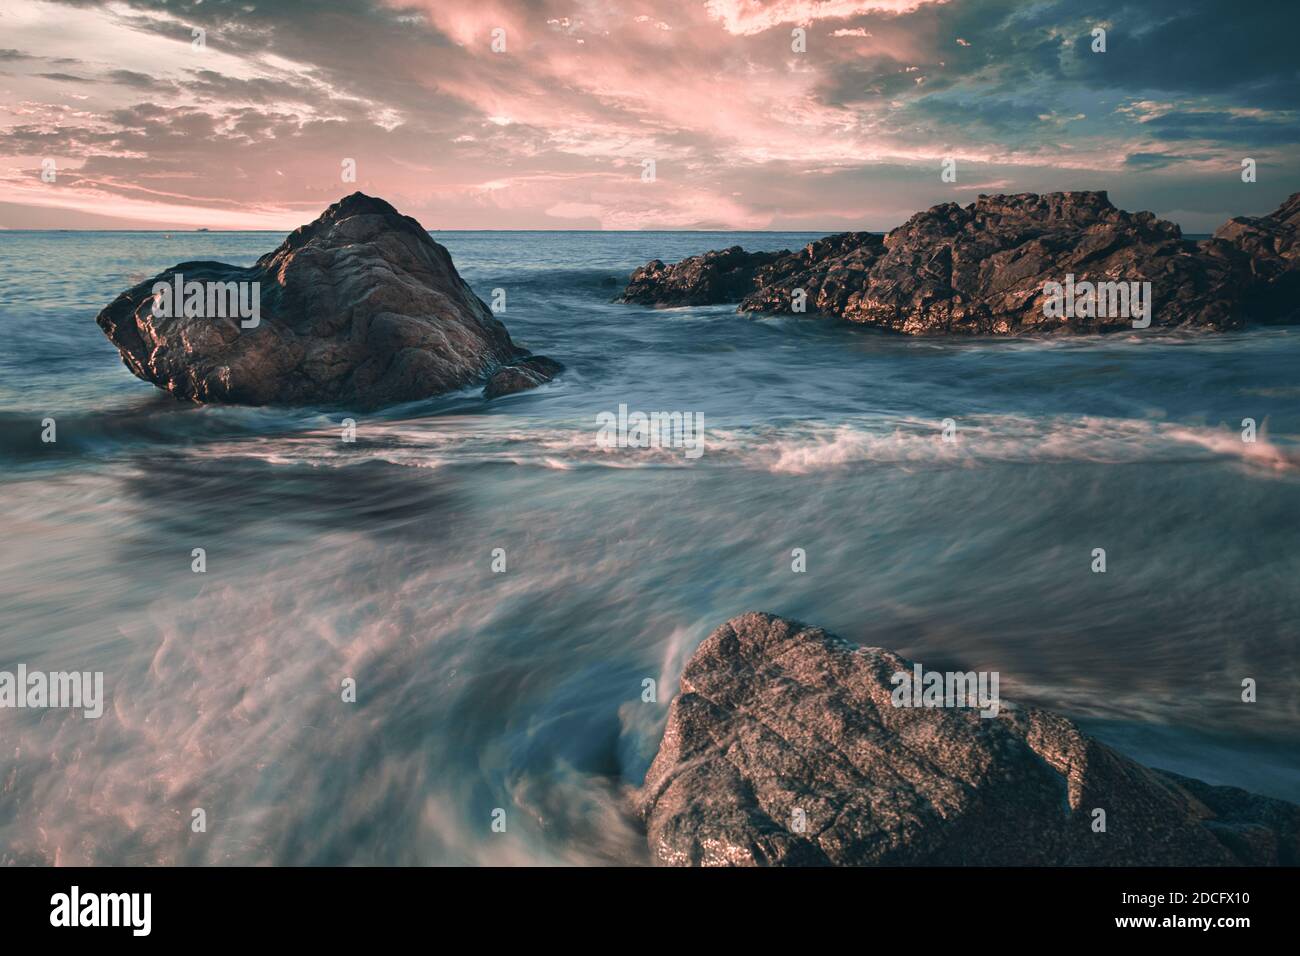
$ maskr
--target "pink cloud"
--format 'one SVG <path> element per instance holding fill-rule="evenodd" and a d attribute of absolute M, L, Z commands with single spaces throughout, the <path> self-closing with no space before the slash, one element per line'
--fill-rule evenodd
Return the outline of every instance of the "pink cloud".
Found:
<path fill-rule="evenodd" d="M 752 35 L 786 24 L 806 26 L 821 20 L 844 19 L 872 13 L 901 14 L 911 12 L 926 4 L 947 2 L 947 0 L 707 0 L 705 6 L 711 16 L 721 21 L 727 31 L 734 35 Z"/>
<path fill-rule="evenodd" d="M 292 228 L 344 193 L 359 189 L 382 196 L 434 228 L 885 227 L 915 209 L 962 194 L 974 183 L 1010 183 L 1017 189 L 1082 187 L 1089 176 L 1120 171 L 1131 152 L 1161 153 L 1147 141 L 1155 120 L 1186 105 L 1135 96 L 1110 117 L 1116 130 L 1100 135 L 1073 102 L 1045 100 L 1022 109 L 1034 135 L 1005 135 L 1002 109 L 980 110 L 982 84 L 993 84 L 1009 61 L 988 54 L 1000 37 L 963 21 L 962 36 L 943 26 L 954 3 L 938 0 L 626 0 L 480 0 L 466 4 L 429 0 L 321 0 L 308 19 L 259 5 L 249 12 L 203 5 L 187 15 L 208 17 L 208 48 L 195 52 L 179 13 L 137 13 L 124 3 L 100 8 L 35 1 L 5 23 L 26 58 L 6 63 L 0 92 L 0 226 L 22 226 L 22 209 L 83 211 L 149 224 Z M 939 163 L 950 156 L 959 161 L 959 185 L 940 183 Z M 40 181 L 41 162 L 52 157 L 64 172 L 54 184 Z M 789 29 L 808 27 L 806 51 L 792 50 Z M 656 182 L 641 182 L 641 163 L 656 161 Z M 356 162 L 356 182 L 340 179 L 344 159 Z M 1216 160 L 1221 150 L 1201 144 L 1195 155 Z M 493 51 L 493 30 L 503 30 L 504 51 Z M 1040 91 L 1017 86 L 1014 97 L 1036 98 Z"/>

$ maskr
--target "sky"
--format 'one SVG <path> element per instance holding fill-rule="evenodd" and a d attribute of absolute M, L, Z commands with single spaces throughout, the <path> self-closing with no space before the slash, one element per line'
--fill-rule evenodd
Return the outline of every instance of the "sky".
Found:
<path fill-rule="evenodd" d="M 1300 3 L 1202 0 L 486 0 L 58 0 L 0 0 L 0 228 L 293 229 L 353 190 L 381 196 L 431 229 L 567 229 L 886 230 L 938 202 L 971 203 L 979 194 L 1104 188 L 1122 208 L 1150 210 L 1194 233 L 1212 231 L 1230 216 L 1266 214 L 1300 186 L 1300 57 Z M 1242 160 L 1255 160 L 1256 182 L 1242 182 Z"/>

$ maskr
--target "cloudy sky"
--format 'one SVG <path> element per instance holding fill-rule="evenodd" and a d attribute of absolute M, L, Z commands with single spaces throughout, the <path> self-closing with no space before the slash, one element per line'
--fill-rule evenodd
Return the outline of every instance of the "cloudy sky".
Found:
<path fill-rule="evenodd" d="M 978 193 L 1102 188 L 1122 207 L 1152 210 L 1194 232 L 1211 231 L 1231 214 L 1264 214 L 1300 187 L 1299 3 L 1204 0 L 392 0 L 122 0 L 115 2 L 0 0 L 0 226 L 11 228 L 293 228 L 355 188 L 381 196 L 433 229 L 887 229 L 934 202 L 971 202 Z M 1258 182 L 1241 182 L 1241 162 L 1256 160 Z M 940 181 L 944 159 L 955 159 L 957 182 Z M 356 183 L 342 181 L 344 160 L 356 161 Z M 1092 52 L 1096 27 L 1106 30 L 1106 51 Z M 644 161 L 654 160 L 655 181 L 643 182 Z"/>

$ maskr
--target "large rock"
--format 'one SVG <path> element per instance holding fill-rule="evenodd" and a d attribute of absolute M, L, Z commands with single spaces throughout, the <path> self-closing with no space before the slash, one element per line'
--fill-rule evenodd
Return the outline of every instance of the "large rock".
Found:
<path fill-rule="evenodd" d="M 754 281 L 755 289 L 742 299 L 740 310 L 787 313 L 794 311 L 842 316 L 851 295 L 862 288 L 867 280 L 867 273 L 884 251 L 884 238 L 876 233 L 851 232 L 829 236 L 809 244 L 798 252 L 784 255 L 757 271 Z M 803 290 L 803 310 L 795 309 L 796 290 Z"/>
<path fill-rule="evenodd" d="M 329 207 L 319 218 L 293 232 L 278 248 L 247 269 L 211 261 L 181 263 L 123 293 L 96 318 L 132 373 L 182 398 L 204 403 L 269 404 L 323 404 L 367 408 L 419 399 L 481 383 L 497 370 L 531 356 L 513 343 L 505 328 L 459 276 L 446 249 L 433 240 L 416 220 L 401 215 L 385 201 L 356 192 Z M 179 272 L 187 282 L 258 283 L 261 322 L 255 326 L 205 308 L 200 315 L 155 316 L 153 289 L 156 282 L 172 283 Z M 528 379 L 535 384 L 552 375 L 535 362 Z"/>
<path fill-rule="evenodd" d="M 919 213 L 883 237 L 861 232 L 831 236 L 758 266 L 749 282 L 726 286 L 745 290 L 735 297 L 742 311 L 823 314 L 906 334 L 1100 333 L 1132 329 L 1141 316 L 1112 309 L 1101 315 L 1053 316 L 1045 308 L 1050 283 L 1150 282 L 1152 327 L 1224 330 L 1241 327 L 1247 318 L 1274 321 L 1296 317 L 1299 193 L 1267 218 L 1231 220 L 1212 240 L 1199 243 L 1184 239 L 1178 227 L 1147 212 L 1130 213 L 1116 208 L 1103 191 L 985 196 L 965 207 L 949 202 Z M 709 260 L 707 253 L 670 267 L 656 261 L 635 272 L 624 301 L 682 300 L 679 293 Z M 737 247 L 725 251 L 728 261 L 744 261 L 746 254 Z"/>
<path fill-rule="evenodd" d="M 704 641 L 681 674 L 681 694 L 673 701 L 662 743 L 640 795 L 653 860 L 669 865 L 1251 865 L 1300 863 L 1300 806 L 1145 768 L 1085 735 L 1064 716 L 1002 702 L 995 718 L 964 707 L 909 708 L 893 706 L 891 675 L 912 671 L 912 663 L 882 648 L 854 647 L 823 631 L 768 614 L 748 613 L 725 623 Z M 1095 809 L 1105 810 L 1105 832 L 1094 832 Z"/>
<path fill-rule="evenodd" d="M 848 297 L 841 315 L 851 321 L 906 333 L 995 334 L 1048 331 L 1101 332 L 1133 329 L 1132 316 L 1057 318 L 1044 315 L 1046 283 L 1086 282 L 1151 282 L 1153 306 L 1152 327 L 1196 326 L 1224 330 L 1242 323 L 1231 260 L 1201 253 L 1194 243 L 1184 240 L 1178 227 L 1147 212 L 1131 213 L 1114 208 L 1103 191 L 981 197 L 967 208 L 948 203 L 916 215 L 884 238 L 885 252 L 871 267 L 866 285 Z"/>
<path fill-rule="evenodd" d="M 1250 317 L 1264 321 L 1300 321 L 1300 192 L 1289 197 L 1278 210 L 1264 217 L 1234 217 L 1217 230 L 1213 239 L 1243 252 L 1249 260 L 1249 287 L 1247 293 L 1246 309 Z"/>
<path fill-rule="evenodd" d="M 762 267 L 789 253 L 784 251 L 747 253 L 739 245 L 724 250 L 707 252 L 668 266 L 656 258 L 634 272 L 625 291 L 616 301 L 663 307 L 718 304 L 738 301 L 754 287 L 755 274 Z"/>

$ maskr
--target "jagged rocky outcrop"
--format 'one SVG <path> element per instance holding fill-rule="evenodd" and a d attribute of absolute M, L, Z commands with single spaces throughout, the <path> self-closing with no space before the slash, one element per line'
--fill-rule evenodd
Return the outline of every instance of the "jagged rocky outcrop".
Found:
<path fill-rule="evenodd" d="M 203 403 L 268 404 L 326 404 L 368 408 L 419 399 L 500 377 L 493 394 L 504 394 L 547 381 L 561 367 L 514 344 L 505 328 L 459 276 L 446 249 L 432 239 L 415 219 L 401 215 L 385 201 L 357 192 L 332 205 L 315 221 L 296 230 L 276 249 L 246 268 L 208 261 L 184 262 L 125 292 L 99 314 L 96 320 L 134 374 L 181 398 Z M 187 315 L 182 301 L 157 308 L 153 292 L 156 282 L 172 284 L 179 273 L 187 283 L 257 283 L 241 287 L 248 303 L 258 302 L 257 322 L 224 304 L 221 292 Z M 529 362 L 513 377 L 500 372 L 523 361 Z"/>
<path fill-rule="evenodd" d="M 1300 192 L 1289 197 L 1278 210 L 1264 217 L 1234 217 L 1215 232 L 1213 239 L 1241 252 L 1247 257 L 1249 271 L 1246 308 L 1250 316 L 1261 321 L 1287 322 L 1300 321 Z"/>
<path fill-rule="evenodd" d="M 947 202 L 917 214 L 883 237 L 863 232 L 829 236 L 793 253 L 783 253 L 757 267 L 736 298 L 741 311 L 822 314 L 906 334 L 1014 334 L 1052 332 L 1098 333 L 1131 329 L 1146 319 L 1132 307 L 1084 306 L 1062 316 L 1045 307 L 1053 283 L 1150 283 L 1151 327 L 1182 327 L 1221 330 L 1240 327 L 1248 319 L 1278 321 L 1296 317 L 1298 193 L 1268 217 L 1233 219 L 1208 241 L 1185 240 L 1178 226 L 1146 212 L 1131 213 L 1114 207 L 1104 191 L 982 196 L 966 207 Z M 699 297 L 715 303 L 722 292 L 703 267 L 712 252 L 670 266 L 656 261 L 637 271 L 622 300 L 652 304 L 689 304 Z M 742 262 L 747 254 L 737 247 L 726 251 L 727 261 Z"/>
<path fill-rule="evenodd" d="M 868 271 L 884 251 L 883 236 L 864 232 L 849 232 L 826 237 L 809 244 L 798 252 L 783 255 L 757 272 L 754 279 L 754 288 L 742 300 L 741 311 L 788 312 L 795 310 L 796 290 L 802 290 L 804 297 L 803 312 L 841 315 L 850 296 L 865 284 Z"/>
<path fill-rule="evenodd" d="M 626 289 L 617 301 L 662 307 L 718 304 L 738 301 L 753 288 L 755 275 L 760 268 L 788 255 L 788 251 L 747 253 L 739 245 L 724 250 L 707 252 L 668 266 L 656 258 L 634 272 Z"/>
<path fill-rule="evenodd" d="M 821 630 L 768 614 L 749 613 L 715 629 L 686 664 L 659 751 L 639 792 L 653 860 L 666 865 L 1292 865 L 1300 863 L 1300 806 L 1147 768 L 1090 738 L 1063 716 L 1002 701 L 994 718 L 965 707 L 894 707 L 892 674 L 912 671 L 913 663 L 881 648 L 855 647 Z M 1097 809 L 1105 810 L 1105 832 L 1094 830 Z"/>

